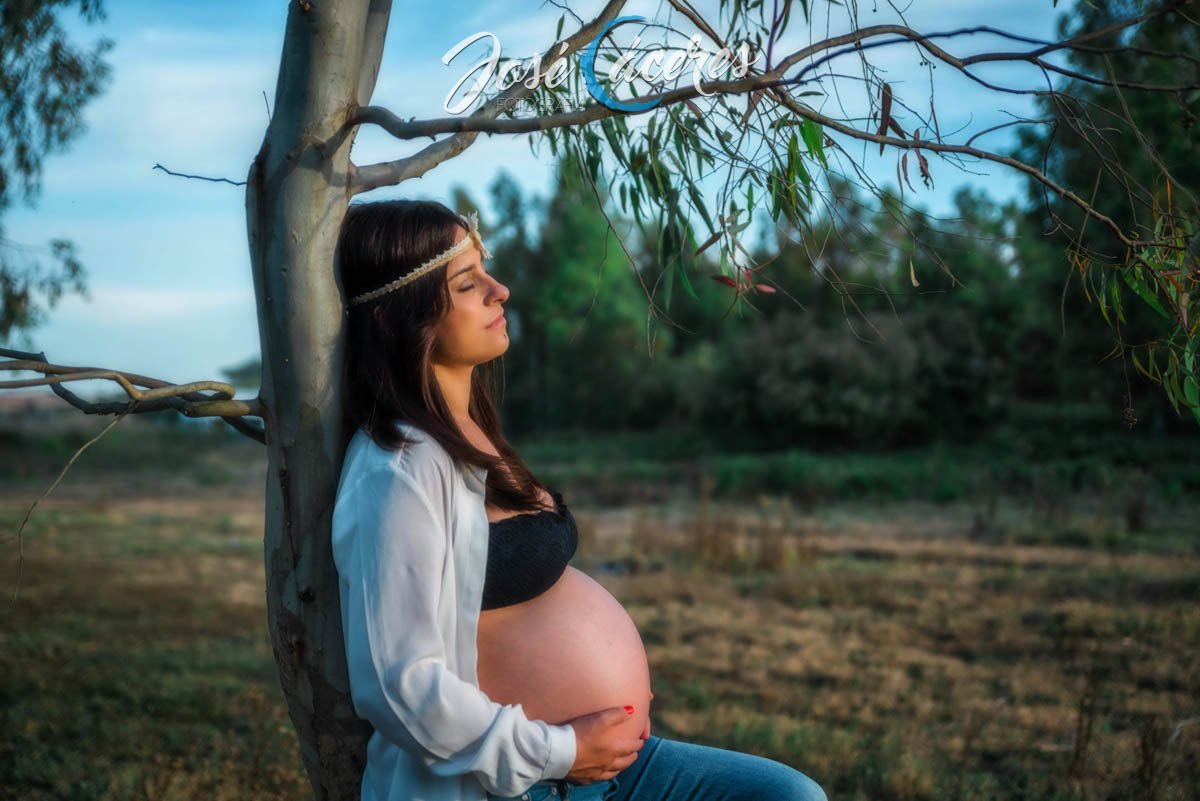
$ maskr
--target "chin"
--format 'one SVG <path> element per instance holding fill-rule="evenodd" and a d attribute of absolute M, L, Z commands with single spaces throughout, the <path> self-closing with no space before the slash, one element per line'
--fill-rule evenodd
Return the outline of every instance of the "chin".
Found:
<path fill-rule="evenodd" d="M 506 335 L 503 339 L 503 343 L 498 346 L 486 360 L 489 361 L 499 357 L 506 353 L 509 348 L 509 342 Z"/>

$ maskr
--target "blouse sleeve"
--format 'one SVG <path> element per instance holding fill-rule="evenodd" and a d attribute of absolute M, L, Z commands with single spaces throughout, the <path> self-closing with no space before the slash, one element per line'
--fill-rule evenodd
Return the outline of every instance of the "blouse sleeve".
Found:
<path fill-rule="evenodd" d="M 576 758 L 576 736 L 570 724 L 555 725 L 527 718 L 520 704 L 503 705 L 490 699 L 474 684 L 462 679 L 447 666 L 447 646 L 439 625 L 439 615 L 458 614 L 454 598 L 439 606 L 450 529 L 438 486 L 447 480 L 434 465 L 417 465 L 416 476 L 394 461 L 371 469 L 336 500 L 333 550 L 337 568 L 351 693 L 356 712 L 385 737 L 419 757 L 435 775 L 447 776 L 473 772 L 490 793 L 509 796 L 522 793 L 539 780 L 566 777 Z M 423 487 L 434 488 L 434 499 Z"/>

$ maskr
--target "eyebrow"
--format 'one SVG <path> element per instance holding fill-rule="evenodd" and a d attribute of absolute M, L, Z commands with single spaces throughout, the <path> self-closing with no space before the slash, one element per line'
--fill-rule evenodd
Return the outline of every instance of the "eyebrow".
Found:
<path fill-rule="evenodd" d="M 465 268 L 449 278 L 448 281 L 452 281 L 461 275 L 477 268 L 481 267 L 481 262 L 477 262 Z"/>

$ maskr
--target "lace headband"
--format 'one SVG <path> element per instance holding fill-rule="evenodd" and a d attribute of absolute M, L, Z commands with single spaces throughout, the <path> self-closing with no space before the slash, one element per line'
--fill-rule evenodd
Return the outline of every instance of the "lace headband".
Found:
<path fill-rule="evenodd" d="M 418 278 L 441 265 L 448 262 L 475 243 L 484 259 L 491 259 L 492 255 L 483 244 L 478 231 L 478 216 L 476 211 L 472 211 L 465 215 L 458 215 L 468 230 L 468 235 L 451 247 L 403 276 L 377 289 L 355 296 L 348 301 L 348 305 L 352 306 L 373 300 L 398 288 Z"/>

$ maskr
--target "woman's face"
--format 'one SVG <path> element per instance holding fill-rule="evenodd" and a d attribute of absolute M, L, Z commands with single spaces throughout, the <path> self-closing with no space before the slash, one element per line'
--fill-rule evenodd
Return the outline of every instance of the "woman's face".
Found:
<path fill-rule="evenodd" d="M 509 296 L 509 290 L 487 272 L 477 247 L 471 246 L 448 262 L 446 273 L 452 305 L 439 325 L 432 357 L 434 362 L 446 366 L 472 366 L 489 361 L 501 355 L 507 350 L 509 342 L 506 323 L 501 305 Z M 458 227 L 455 244 L 469 235 L 465 228 Z"/>

